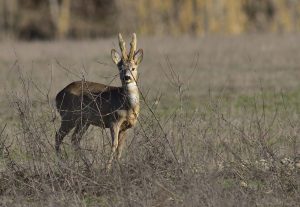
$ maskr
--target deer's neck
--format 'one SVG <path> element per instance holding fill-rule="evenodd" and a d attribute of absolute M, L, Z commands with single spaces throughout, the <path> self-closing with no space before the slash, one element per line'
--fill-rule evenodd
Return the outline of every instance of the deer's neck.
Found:
<path fill-rule="evenodd" d="M 125 91 L 127 98 L 128 103 L 130 107 L 134 108 L 138 106 L 139 106 L 139 93 L 138 88 L 135 82 L 133 82 L 131 83 L 126 85 L 125 87 Z"/>
<path fill-rule="evenodd" d="M 128 106 L 131 108 L 135 111 L 138 112 L 139 108 L 139 93 L 138 88 L 135 82 L 131 82 L 133 83 L 127 84 L 128 85 L 124 86 L 125 90 L 126 98 L 127 96 Z"/>

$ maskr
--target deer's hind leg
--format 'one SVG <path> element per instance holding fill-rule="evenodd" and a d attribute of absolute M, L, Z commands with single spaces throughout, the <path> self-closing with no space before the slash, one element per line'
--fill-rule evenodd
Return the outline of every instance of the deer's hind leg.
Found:
<path fill-rule="evenodd" d="M 57 133 L 56 131 L 55 142 L 55 149 L 57 154 L 61 153 L 60 152 L 60 146 L 65 136 L 73 129 L 75 125 L 73 121 L 68 121 L 62 120 L 61 123 L 61 125 L 58 131 Z"/>
<path fill-rule="evenodd" d="M 71 141 L 73 145 L 75 150 L 78 150 L 80 147 L 80 141 L 85 132 L 87 131 L 90 125 L 89 123 L 85 122 L 81 123 L 77 123 L 75 127 L 75 129 L 72 136 Z"/>

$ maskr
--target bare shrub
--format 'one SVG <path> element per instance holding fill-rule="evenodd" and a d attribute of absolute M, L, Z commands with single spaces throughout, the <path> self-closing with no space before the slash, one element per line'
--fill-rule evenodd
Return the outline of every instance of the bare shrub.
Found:
<path fill-rule="evenodd" d="M 139 119 L 138 127 L 133 130 L 121 161 L 113 163 L 113 169 L 109 174 L 105 170 L 105 164 L 109 157 L 110 142 L 105 131 L 93 129 L 88 131 L 82 141 L 80 154 L 74 154 L 67 138 L 64 144 L 64 157 L 58 160 L 54 152 L 54 136 L 58 122 L 53 111 L 47 88 L 37 84 L 29 75 L 19 73 L 19 81 L 22 90 L 9 92 L 10 102 L 15 111 L 15 124 L 11 126 L 12 132 L 8 133 L 7 125 L 0 127 L 0 205 L 5 206 L 163 206 L 261 206 L 276 205 L 297 206 L 299 202 L 299 116 L 291 106 L 285 93 L 268 94 L 262 87 L 258 93 L 235 100 L 224 93 L 215 91 L 206 95 L 207 99 L 196 108 L 189 108 L 188 101 L 189 79 L 183 80 L 172 64 L 163 68 L 173 88 L 167 93 L 175 99 L 168 101 L 171 112 L 167 113 L 161 108 L 159 94 L 153 97 L 149 96 L 141 89 L 142 97 L 142 113 Z M 94 138 L 96 134 L 101 135 L 99 139 Z"/>

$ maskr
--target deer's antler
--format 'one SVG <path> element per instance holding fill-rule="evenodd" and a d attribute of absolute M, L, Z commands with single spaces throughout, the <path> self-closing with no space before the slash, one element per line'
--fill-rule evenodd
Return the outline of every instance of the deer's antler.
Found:
<path fill-rule="evenodd" d="M 132 60 L 135 52 L 136 50 L 136 41 L 137 43 L 136 35 L 134 32 L 132 35 L 132 40 L 130 44 L 130 47 L 129 60 Z"/>
<path fill-rule="evenodd" d="M 123 61 L 126 61 L 127 59 L 127 55 L 126 50 L 125 43 L 122 37 L 121 33 L 120 32 L 118 36 L 119 40 L 119 45 L 121 52 Z"/>

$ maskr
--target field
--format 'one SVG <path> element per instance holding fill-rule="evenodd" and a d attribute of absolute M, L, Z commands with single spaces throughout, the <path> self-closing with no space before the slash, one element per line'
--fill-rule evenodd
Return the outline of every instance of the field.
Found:
<path fill-rule="evenodd" d="M 60 119 L 54 108 L 54 98 L 57 92 L 72 81 L 82 79 L 114 85 L 119 85 L 118 72 L 110 58 L 110 50 L 118 47 L 117 38 L 101 39 L 96 41 L 20 42 L 0 42 L 0 91 L 1 95 L 0 110 L 0 206 L 297 206 L 300 201 L 300 58 L 300 44 L 299 37 L 295 35 L 248 35 L 232 37 L 218 36 L 196 38 L 187 37 L 177 38 L 157 37 L 153 38 L 147 37 L 138 39 L 138 47 L 144 48 L 144 59 L 139 69 L 139 86 L 141 93 L 141 114 L 137 125 L 128 135 L 123 157 L 120 162 L 115 161 L 111 172 L 106 172 L 105 167 L 110 151 L 110 137 L 108 131 L 95 127 L 88 130 L 81 142 L 81 153 L 75 154 L 70 143 L 69 136 L 65 138 L 63 146 L 63 159 L 57 159 L 54 150 L 54 138 Z"/>

